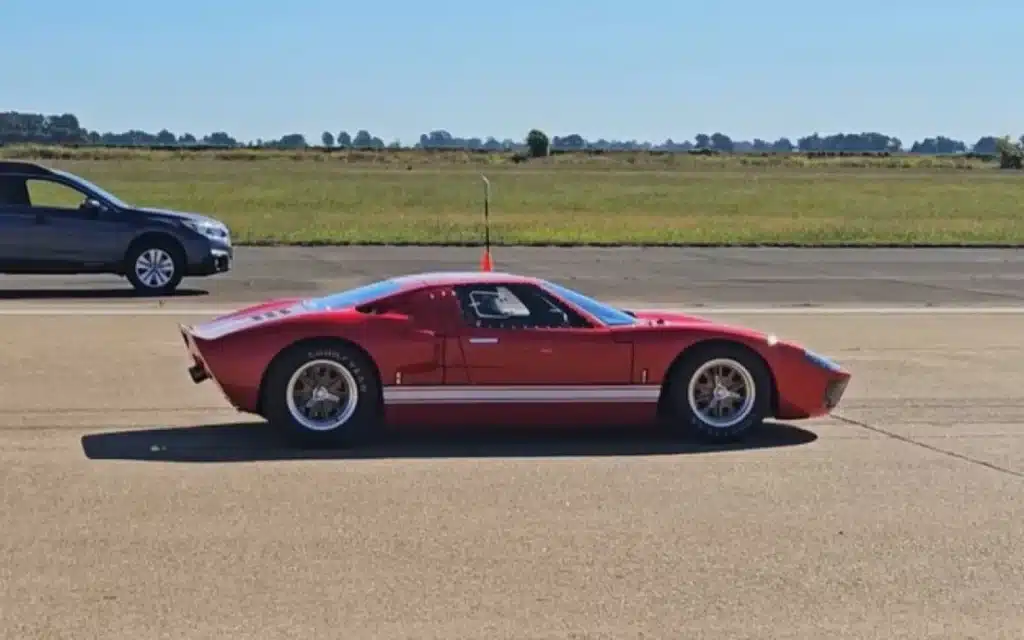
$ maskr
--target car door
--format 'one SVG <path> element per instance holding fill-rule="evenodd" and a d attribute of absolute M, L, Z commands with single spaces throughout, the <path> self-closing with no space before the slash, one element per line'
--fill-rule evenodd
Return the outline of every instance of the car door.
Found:
<path fill-rule="evenodd" d="M 616 341 L 610 329 L 590 325 L 574 311 L 566 307 L 534 285 L 527 283 L 492 284 L 492 282 L 455 287 L 463 322 L 459 339 L 471 385 L 518 385 L 589 386 L 630 384 L 632 373 L 632 344 Z"/>
<path fill-rule="evenodd" d="M 117 261 L 121 258 L 119 236 L 120 225 L 105 208 L 86 205 L 89 195 L 67 184 L 50 179 L 33 177 L 27 180 L 31 208 L 36 217 L 36 223 L 30 236 L 30 243 L 37 254 L 47 256 L 54 263 L 88 266 L 98 266 Z"/>

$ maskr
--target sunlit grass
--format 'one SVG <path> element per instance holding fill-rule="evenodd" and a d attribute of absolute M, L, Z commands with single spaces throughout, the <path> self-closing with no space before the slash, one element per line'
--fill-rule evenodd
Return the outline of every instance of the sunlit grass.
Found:
<path fill-rule="evenodd" d="M 40 160 L 82 175 L 133 203 L 207 213 L 227 222 L 241 243 L 478 243 L 482 236 L 482 170 L 492 180 L 492 238 L 498 243 L 573 244 L 677 244 L 702 243 L 817 244 L 955 244 L 1024 243 L 1023 175 L 991 169 L 956 170 L 954 160 L 920 158 L 945 169 L 884 167 L 884 161 L 907 162 L 900 158 L 859 158 L 813 161 L 797 156 L 791 164 L 745 164 L 737 157 L 704 158 L 682 155 L 670 162 L 662 157 L 634 163 L 598 157 L 591 163 L 553 158 L 519 165 L 470 154 L 433 154 L 397 154 L 378 161 L 331 158 L 295 160 L 288 153 L 266 154 L 254 161 L 226 161 L 208 153 L 193 155 L 115 150 L 109 153 Z M 859 161 L 863 166 L 842 165 L 841 160 Z"/>

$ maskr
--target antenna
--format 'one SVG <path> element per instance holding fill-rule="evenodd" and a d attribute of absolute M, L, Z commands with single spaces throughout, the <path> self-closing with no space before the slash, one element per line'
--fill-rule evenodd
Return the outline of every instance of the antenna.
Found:
<path fill-rule="evenodd" d="M 484 214 L 485 246 L 480 265 L 482 271 L 493 271 L 493 262 L 491 254 L 490 245 L 489 212 L 490 188 L 490 183 L 488 179 L 485 175 L 481 174 L 482 181 L 484 182 Z"/>

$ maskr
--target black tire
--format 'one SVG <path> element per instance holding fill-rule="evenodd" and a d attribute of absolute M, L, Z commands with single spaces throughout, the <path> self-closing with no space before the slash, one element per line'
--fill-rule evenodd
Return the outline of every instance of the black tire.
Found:
<path fill-rule="evenodd" d="M 738 344 L 716 343 L 703 346 L 698 346 L 684 355 L 682 360 L 672 373 L 666 385 L 667 409 L 666 421 L 668 428 L 675 432 L 710 442 L 720 443 L 739 441 L 761 426 L 765 418 L 771 416 L 772 376 L 762 359 L 750 350 Z M 692 405 L 689 395 L 690 382 L 703 370 L 704 366 L 721 359 L 726 365 L 745 372 L 753 382 L 753 401 L 747 409 L 743 404 L 732 418 L 736 423 L 720 426 L 712 424 Z"/>
<path fill-rule="evenodd" d="M 382 411 L 380 384 L 373 366 L 360 351 L 344 343 L 330 340 L 295 345 L 282 352 L 272 363 L 263 387 L 262 413 L 273 427 L 280 430 L 291 443 L 304 448 L 346 448 L 362 443 L 375 433 L 381 421 Z M 340 411 L 335 425 L 322 425 L 319 430 L 303 423 L 289 405 L 289 396 L 293 393 L 291 378 L 317 361 L 324 361 L 326 370 L 333 367 L 346 388 L 344 371 L 355 382 L 356 396 L 354 408 L 346 419 L 342 419 L 348 411 Z"/>
<path fill-rule="evenodd" d="M 125 260 L 125 275 L 138 294 L 147 296 L 162 295 L 170 295 L 176 290 L 183 278 L 186 266 L 184 253 L 179 245 L 174 241 L 168 238 L 153 237 L 152 239 L 143 239 L 134 243 L 127 253 Z M 152 256 L 163 266 L 170 265 L 173 270 L 168 280 L 160 279 L 157 283 L 148 282 L 144 273 L 141 277 L 137 272 L 140 260 L 143 256 L 147 256 L 147 261 L 152 262 L 148 257 Z M 164 260 L 164 256 L 170 259 L 169 263 Z"/>

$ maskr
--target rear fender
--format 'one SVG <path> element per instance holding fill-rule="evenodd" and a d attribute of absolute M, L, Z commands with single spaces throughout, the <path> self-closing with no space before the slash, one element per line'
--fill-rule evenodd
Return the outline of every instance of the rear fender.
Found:
<path fill-rule="evenodd" d="M 365 351 L 366 347 L 362 342 L 365 327 L 360 323 L 342 323 L 298 317 L 293 317 L 221 333 L 216 328 L 207 330 L 207 336 L 193 333 L 191 339 L 201 353 L 206 364 L 206 368 L 235 406 L 244 411 L 257 413 L 262 382 L 269 365 L 285 348 L 302 340 L 314 338 L 342 339 L 356 344 Z"/>
<path fill-rule="evenodd" d="M 379 394 L 378 402 L 383 403 L 382 386 L 382 379 L 379 365 L 366 348 L 357 342 L 346 337 L 330 336 L 314 337 L 300 338 L 281 347 L 267 365 L 261 374 L 257 392 L 256 411 L 258 415 L 263 415 L 263 404 L 267 378 L 269 373 L 277 362 L 288 352 L 293 349 L 308 346 L 328 344 L 343 345 L 361 354 L 370 365 L 371 370 L 377 381 Z"/>

